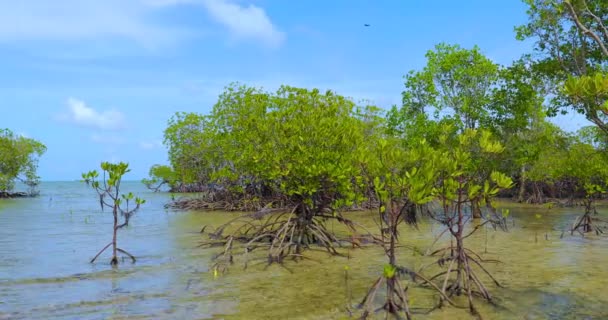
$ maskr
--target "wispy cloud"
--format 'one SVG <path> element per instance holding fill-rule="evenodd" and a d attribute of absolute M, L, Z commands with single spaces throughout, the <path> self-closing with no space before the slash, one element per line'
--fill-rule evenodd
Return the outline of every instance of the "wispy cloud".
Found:
<path fill-rule="evenodd" d="M 4 1 L 0 0 L 1 7 L 0 14 L 0 42 L 38 40 L 77 40 L 96 39 L 105 37 L 129 39 L 143 45 L 153 47 L 174 41 L 187 33 L 185 29 L 163 24 L 149 17 L 160 7 L 149 0 L 137 0 L 133 1 L 113 0 L 98 1 L 94 0 L 70 0 L 40 1 L 34 0 Z"/>
<path fill-rule="evenodd" d="M 238 39 L 252 39 L 260 41 L 272 47 L 277 47 L 281 45 L 286 37 L 285 33 L 277 29 L 263 9 L 252 4 L 245 7 L 233 2 L 226 0 L 202 0 L 204 6 L 214 20 L 228 28 L 232 35 Z"/>
<path fill-rule="evenodd" d="M 86 105 L 85 102 L 74 98 L 69 98 L 67 102 L 68 110 L 56 117 L 60 121 L 71 123 L 85 127 L 104 130 L 120 130 L 126 128 L 126 119 L 123 113 L 115 109 L 110 109 L 102 111 L 98 111 Z"/>
<path fill-rule="evenodd" d="M 183 25 L 172 25 L 156 18 L 155 14 L 162 10 L 179 5 L 197 6 L 203 15 L 205 9 L 211 18 L 227 28 L 233 36 L 239 39 L 254 39 L 274 47 L 280 45 L 285 38 L 285 34 L 277 29 L 263 9 L 254 5 L 242 6 L 228 0 L 117 0 L 64 0 L 48 1 L 28 0 L 12 1 L 0 0 L 0 42 L 9 42 L 35 40 L 78 40 L 112 38 L 125 39 L 152 48 L 175 42 L 187 37 L 204 34 L 208 31 Z"/>

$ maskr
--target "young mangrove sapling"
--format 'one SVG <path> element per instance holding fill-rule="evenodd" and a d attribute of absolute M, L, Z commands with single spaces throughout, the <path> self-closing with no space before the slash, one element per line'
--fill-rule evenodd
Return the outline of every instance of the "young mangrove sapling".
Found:
<path fill-rule="evenodd" d="M 99 173 L 95 170 L 82 174 L 83 181 L 95 190 L 99 196 L 99 203 L 102 210 L 107 207 L 112 209 L 113 217 L 113 240 L 97 253 L 91 261 L 92 263 L 107 249 L 112 245 L 112 255 L 111 264 L 114 265 L 118 264 L 118 252 L 129 256 L 134 263 L 136 260 L 134 256 L 128 252 L 118 247 L 117 242 L 117 231 L 122 228 L 128 225 L 130 219 L 146 200 L 134 196 L 131 192 L 124 194 L 120 193 L 121 182 L 124 175 L 130 171 L 127 163 L 121 162 L 117 164 L 106 162 L 101 162 L 102 175 L 102 179 L 98 181 Z M 123 217 L 123 222 L 119 224 L 119 216 Z"/>
<path fill-rule="evenodd" d="M 482 264 L 487 261 L 465 245 L 465 240 L 488 223 L 498 224 L 504 227 L 506 221 L 504 214 L 500 217 L 492 210 L 492 214 L 484 216 L 485 221 L 476 225 L 470 230 L 465 230 L 467 222 L 471 220 L 472 216 L 470 212 L 471 204 L 480 201 L 484 202 L 496 196 L 500 190 L 512 187 L 512 180 L 507 176 L 499 172 L 492 172 L 489 179 L 479 184 L 474 176 L 476 172 L 474 163 L 471 159 L 471 145 L 479 146 L 481 151 L 485 153 L 493 153 L 502 152 L 503 148 L 499 143 L 491 141 L 487 133 L 481 132 L 481 136 L 476 130 L 466 130 L 459 138 L 459 143 L 442 154 L 439 158 L 439 163 L 438 167 L 440 171 L 437 188 L 437 193 L 442 210 L 433 217 L 444 225 L 450 236 L 450 245 L 434 251 L 430 255 L 440 255 L 439 259 L 431 265 L 437 265 L 443 268 L 447 266 L 447 270 L 439 272 L 429 279 L 443 279 L 438 284 L 441 288 L 442 293 L 441 298 L 448 297 L 464 295 L 468 298 L 470 312 L 475 315 L 479 315 L 473 303 L 473 297 L 480 297 L 488 301 L 492 301 L 492 296 L 474 269 L 478 269 L 485 273 L 497 286 L 501 285 Z"/>

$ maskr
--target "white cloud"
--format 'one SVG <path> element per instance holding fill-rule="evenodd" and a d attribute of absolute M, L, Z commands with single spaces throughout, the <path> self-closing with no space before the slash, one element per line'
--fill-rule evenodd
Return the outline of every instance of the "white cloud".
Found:
<path fill-rule="evenodd" d="M 211 16 L 218 22 L 227 27 L 236 38 L 245 39 L 247 38 L 261 41 L 272 47 L 278 47 L 285 39 L 285 33 L 277 29 L 270 20 L 265 11 L 261 8 L 251 4 L 246 7 L 224 0 L 202 0 L 205 7 Z"/>
<path fill-rule="evenodd" d="M 162 141 L 158 140 L 153 140 L 155 141 L 143 141 L 139 143 L 139 146 L 141 149 L 148 150 L 159 148 L 160 148 L 163 146 Z"/>
<path fill-rule="evenodd" d="M 149 18 L 151 14 L 160 7 L 159 3 L 168 1 L 134 0 L 129 1 L 119 0 L 58 0 L 54 1 L 22 0 L 17 1 L 7 0 L 0 0 L 0 41 L 43 40 L 78 40 L 105 37 L 116 37 L 129 39 L 145 46 L 153 47 L 170 42 L 186 34 L 185 30 L 162 24 Z"/>
<path fill-rule="evenodd" d="M 105 110 L 100 112 L 86 105 L 83 101 L 73 98 L 69 98 L 67 102 L 68 106 L 68 111 L 58 116 L 58 120 L 96 129 L 107 130 L 120 130 L 126 128 L 126 120 L 123 113 L 114 109 Z"/>
<path fill-rule="evenodd" d="M 29 0 L 0 0 L 0 42 L 31 40 L 79 40 L 106 38 L 118 38 L 130 40 L 146 47 L 152 48 L 181 40 L 185 37 L 204 34 L 204 30 L 172 25 L 162 22 L 153 15 L 160 10 L 179 5 L 193 5 L 206 10 L 212 18 L 229 29 L 236 38 L 259 40 L 271 46 L 279 46 L 285 38 L 284 33 L 276 29 L 263 9 L 254 5 L 244 6 L 225 0 L 96 0 L 59 0 L 51 1 Z"/>

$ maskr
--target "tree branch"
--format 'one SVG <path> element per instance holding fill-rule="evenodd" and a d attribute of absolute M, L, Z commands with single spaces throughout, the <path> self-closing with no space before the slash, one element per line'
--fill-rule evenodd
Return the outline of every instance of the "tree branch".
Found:
<path fill-rule="evenodd" d="M 590 16 L 597 22 L 600 29 L 605 39 L 605 41 L 608 41 L 608 29 L 603 23 L 602 19 L 593 13 L 589 8 L 587 4 L 586 0 L 582 0 L 583 5 L 584 4 L 586 11 L 585 13 Z"/>
<path fill-rule="evenodd" d="M 579 29 L 585 34 L 589 36 L 597 43 L 601 50 L 603 56 L 608 57 L 608 49 L 597 34 L 582 24 L 578 15 L 575 9 L 572 5 L 569 0 L 563 1 L 568 10 L 572 18 L 578 29 Z"/>

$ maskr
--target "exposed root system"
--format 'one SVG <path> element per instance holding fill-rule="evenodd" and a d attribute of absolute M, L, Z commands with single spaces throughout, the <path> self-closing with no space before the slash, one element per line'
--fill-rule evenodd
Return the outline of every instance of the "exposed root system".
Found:
<path fill-rule="evenodd" d="M 224 191 L 205 191 L 197 194 L 195 197 L 183 197 L 174 200 L 170 203 L 166 204 L 164 208 L 183 210 L 210 210 L 233 211 L 244 211 L 248 212 L 255 211 L 259 211 L 271 205 L 283 208 L 290 207 L 294 205 L 286 199 L 278 198 L 263 198 L 246 195 L 237 195 Z"/>
<path fill-rule="evenodd" d="M 474 315 L 480 316 L 473 304 L 473 297 L 479 297 L 491 303 L 493 300 L 492 296 L 486 286 L 478 275 L 478 271 L 484 273 L 497 287 L 502 287 L 495 277 L 483 266 L 483 262 L 500 262 L 496 260 L 484 260 L 477 254 L 471 250 L 463 247 L 460 243 L 455 246 L 451 246 L 437 250 L 431 254 L 441 257 L 431 265 L 436 264 L 442 268 L 448 268 L 431 277 L 425 282 L 430 283 L 429 281 L 440 280 L 439 284 L 442 293 L 440 305 L 444 302 L 446 297 L 460 296 L 463 295 L 468 296 L 470 312 Z M 424 269 L 429 266 L 421 268 Z"/>
<path fill-rule="evenodd" d="M 31 194 L 24 192 L 16 192 L 0 191 L 0 198 L 20 198 L 33 196 Z"/>
<path fill-rule="evenodd" d="M 386 297 L 387 295 L 386 301 L 382 307 L 373 311 L 376 312 L 383 310 L 388 314 L 392 314 L 399 318 L 404 318 L 410 320 L 412 319 L 410 308 L 408 302 L 407 292 L 408 288 L 403 288 L 399 280 L 398 274 L 391 277 L 379 277 L 372 286 L 359 305 L 359 308 L 363 308 L 363 313 L 360 319 L 367 319 L 372 312 L 372 307 L 371 305 L 377 293 L 385 281 L 387 290 Z"/>
<path fill-rule="evenodd" d="M 106 250 L 115 243 L 111 242 L 108 244 L 95 255 L 95 257 L 90 260 L 90 263 L 94 263 L 97 258 Z M 132 261 L 134 263 L 136 262 L 136 258 L 133 255 L 126 251 L 122 249 L 117 247 L 116 251 L 121 253 L 129 257 Z M 112 265 L 117 265 L 118 263 L 118 258 L 116 255 L 112 257 L 111 261 L 110 261 Z"/>
<path fill-rule="evenodd" d="M 597 211 L 593 201 L 593 199 L 585 199 L 583 203 L 585 207 L 585 213 L 581 216 L 577 217 L 570 230 L 571 234 L 574 234 L 574 232 L 578 232 L 582 235 L 586 234 L 584 233 L 594 232 L 598 235 L 605 233 L 598 224 L 604 221 L 596 217 Z"/>
<path fill-rule="evenodd" d="M 275 263 L 282 264 L 288 257 L 294 260 L 311 259 L 302 254 L 307 250 L 322 250 L 331 255 L 343 255 L 338 249 L 345 245 L 356 247 L 376 240 L 371 234 L 365 235 L 356 235 L 356 224 L 352 221 L 345 218 L 337 212 L 324 212 L 316 213 L 304 204 L 299 204 L 291 210 L 265 208 L 257 212 L 238 217 L 220 226 L 212 232 L 207 232 L 209 240 L 202 243 L 199 247 L 223 247 L 222 251 L 214 257 L 215 263 L 212 268 L 224 272 L 234 261 L 235 255 L 244 255 L 246 268 L 251 261 L 260 261 L 269 265 Z M 340 238 L 325 227 L 328 220 L 335 220 L 346 227 L 353 236 Z M 266 250 L 266 256 L 261 258 L 251 257 L 251 253 L 260 249 Z M 201 232 L 206 233 L 206 226 Z"/>

